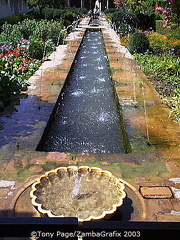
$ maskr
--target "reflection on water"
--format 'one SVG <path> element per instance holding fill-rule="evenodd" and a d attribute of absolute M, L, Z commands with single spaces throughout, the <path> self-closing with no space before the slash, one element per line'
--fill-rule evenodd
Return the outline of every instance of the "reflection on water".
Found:
<path fill-rule="evenodd" d="M 114 97 L 110 76 L 109 76 L 107 59 L 105 52 L 101 30 L 96 31 L 88 29 L 85 36 L 71 70 L 69 74 L 58 104 L 59 105 L 56 112 L 45 141 L 41 149 L 39 150 L 48 151 L 73 152 L 114 153 L 124 152 L 122 137 L 122 132 L 120 124 L 118 112 Z"/>

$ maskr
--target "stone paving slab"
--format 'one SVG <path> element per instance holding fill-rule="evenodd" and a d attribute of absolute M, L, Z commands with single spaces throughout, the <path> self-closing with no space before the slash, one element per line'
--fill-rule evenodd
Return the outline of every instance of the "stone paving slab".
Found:
<path fill-rule="evenodd" d="M 168 214 L 158 214 L 157 217 L 157 221 L 160 222 L 180 222 L 180 215 Z"/>
<path fill-rule="evenodd" d="M 169 187 L 163 186 L 152 186 L 148 187 L 140 187 L 140 191 L 143 197 L 146 198 L 172 198 L 173 196 L 173 195 Z"/>

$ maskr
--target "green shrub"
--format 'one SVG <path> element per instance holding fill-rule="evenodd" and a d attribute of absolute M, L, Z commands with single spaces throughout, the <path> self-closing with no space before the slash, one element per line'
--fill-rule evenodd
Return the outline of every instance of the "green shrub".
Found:
<path fill-rule="evenodd" d="M 179 36 L 180 34 L 180 26 L 179 26 L 176 24 L 171 24 L 171 28 L 162 27 L 164 26 L 162 25 L 166 22 L 163 20 L 156 20 L 156 31 L 161 34 L 164 35 L 170 35 L 170 34 L 175 36 L 175 35 Z"/>
<path fill-rule="evenodd" d="M 62 22 L 56 21 L 51 21 L 51 22 L 49 21 L 47 25 L 48 25 L 48 39 L 51 39 L 56 46 L 58 43 L 61 44 L 63 40 L 64 36 L 65 37 L 63 33 L 61 31 L 63 28 Z M 45 28 L 47 29 L 47 27 Z M 47 30 L 45 31 L 47 32 Z"/>
<path fill-rule="evenodd" d="M 71 23 L 77 19 L 78 14 L 74 12 L 70 11 L 66 11 L 63 15 L 63 24 L 66 26 L 70 25 Z"/>
<path fill-rule="evenodd" d="M 137 19 L 136 15 L 123 10 L 120 10 L 116 11 L 110 15 L 110 20 L 111 20 L 113 24 L 115 24 L 118 34 L 119 32 L 121 37 L 129 33 L 133 33 L 135 30 L 136 25 L 137 21 Z"/>
<path fill-rule="evenodd" d="M 41 19 L 41 15 L 40 14 L 39 9 L 33 9 L 33 10 L 28 12 L 27 15 L 31 17 L 29 18 L 37 19 Z"/>
<path fill-rule="evenodd" d="M 164 80 L 172 83 L 176 83 L 178 86 L 180 83 L 180 77 L 179 79 L 180 71 L 180 59 L 178 58 L 176 58 L 172 55 L 167 53 L 165 54 L 159 55 L 149 54 L 149 52 L 144 53 L 146 54 L 136 54 L 134 55 L 138 63 L 141 67 L 145 74 L 146 74 L 151 77 L 153 76 Z"/>
<path fill-rule="evenodd" d="M 138 18 L 137 24 L 137 28 L 142 30 L 143 31 L 150 29 L 154 30 L 154 31 L 156 30 L 155 15 L 155 14 L 148 15 L 148 14 L 139 13 L 138 15 L 137 13 L 137 20 Z"/>
<path fill-rule="evenodd" d="M 180 56 L 180 44 L 179 44 L 175 46 L 174 49 L 174 54 Z"/>
<path fill-rule="evenodd" d="M 31 58 L 40 59 L 38 60 L 42 59 L 45 54 L 44 52 L 45 48 L 45 44 L 44 43 L 40 38 L 30 37 L 29 51 L 29 55 Z"/>
<path fill-rule="evenodd" d="M 148 77 L 152 82 L 158 92 L 166 104 L 170 107 L 170 111 L 173 116 L 175 116 L 176 120 L 176 121 L 180 122 L 180 77 L 179 79 L 180 71 L 180 58 L 177 58 L 170 54 L 166 53 L 160 55 L 156 55 L 149 52 L 144 53 L 146 54 L 135 54 L 134 56 L 136 60 L 140 66 L 142 70 Z"/>
<path fill-rule="evenodd" d="M 19 42 L 19 38 L 20 39 L 23 37 L 17 26 L 17 24 L 13 25 L 5 23 L 2 27 L 2 31 L 0 35 L 0 45 L 6 44 L 11 45 L 14 47 L 16 47 Z"/>
<path fill-rule="evenodd" d="M 14 14 L 10 16 L 2 18 L 1 20 L 0 18 L 0 25 L 3 25 L 5 23 L 11 24 L 13 25 L 18 23 L 26 19 L 27 18 L 32 19 L 32 16 L 31 16 L 27 14 L 23 14 L 17 13 L 19 14 Z"/>
<path fill-rule="evenodd" d="M 54 43 L 50 40 L 46 42 L 45 45 L 45 55 L 48 55 L 53 52 L 56 48 Z"/>
<path fill-rule="evenodd" d="M 24 88 L 27 86 L 27 83 L 25 79 L 25 73 L 24 75 L 19 69 L 18 71 L 17 65 L 10 62 L 6 59 L 0 59 L 0 109 L 3 108 L 3 103 L 6 103 L 10 98 L 18 93 Z"/>
<path fill-rule="evenodd" d="M 104 12 L 106 14 L 114 13 L 114 12 L 118 10 L 115 8 L 107 8 L 109 9 L 105 9 Z"/>
<path fill-rule="evenodd" d="M 61 14 L 62 16 L 63 10 L 61 9 L 60 9 L 47 8 L 43 9 L 42 13 L 42 17 L 45 19 L 51 20 L 52 19 L 60 19 Z"/>
<path fill-rule="evenodd" d="M 40 15 L 39 9 L 35 9 L 28 13 L 29 16 L 39 20 L 41 19 L 52 20 L 59 20 L 63 22 L 66 26 L 72 24 L 73 21 L 77 19 L 78 16 L 82 16 L 82 15 L 87 13 L 88 12 L 86 8 L 71 8 L 59 9 L 49 8 L 45 8 L 42 10 L 42 14 Z"/>
<path fill-rule="evenodd" d="M 138 53 L 142 53 L 148 50 L 149 48 L 149 40 L 147 36 L 146 35 L 146 34 L 140 32 L 138 33 L 134 33 L 128 42 L 127 47 L 131 54 Z"/>
<path fill-rule="evenodd" d="M 85 14 L 87 14 L 88 10 L 85 8 L 76 8 L 77 13 L 81 16 Z"/>
<path fill-rule="evenodd" d="M 55 44 L 51 41 L 53 40 L 49 40 L 45 42 L 41 40 L 43 39 L 32 37 L 30 37 L 29 52 L 29 56 L 32 58 L 38 59 L 40 60 L 47 55 L 48 55 L 54 51 L 55 49 Z"/>

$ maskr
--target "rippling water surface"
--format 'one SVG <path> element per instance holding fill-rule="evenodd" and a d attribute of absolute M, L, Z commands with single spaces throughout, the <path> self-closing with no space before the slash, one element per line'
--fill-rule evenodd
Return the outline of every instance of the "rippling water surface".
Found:
<path fill-rule="evenodd" d="M 73 152 L 111 153 L 115 153 L 124 152 L 122 134 L 117 107 L 115 102 L 111 80 L 108 70 L 108 64 L 103 42 L 102 34 L 100 30 L 96 31 L 89 29 L 87 31 L 71 70 L 69 74 L 59 101 L 57 110 L 49 130 L 45 141 L 41 150 L 46 151 Z"/>

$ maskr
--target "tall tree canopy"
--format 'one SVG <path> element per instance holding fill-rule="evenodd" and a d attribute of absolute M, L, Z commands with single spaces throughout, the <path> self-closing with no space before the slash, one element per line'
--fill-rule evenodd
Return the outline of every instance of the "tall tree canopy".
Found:
<path fill-rule="evenodd" d="M 154 11 L 155 4 L 155 0 L 114 0 L 114 3 L 117 8 L 124 9 L 128 9 L 128 10 L 133 12 L 136 13 L 145 13 L 152 14 Z"/>
<path fill-rule="evenodd" d="M 43 8 L 48 7 L 59 8 L 63 8 L 66 4 L 67 0 L 25 0 L 27 4 L 31 7 L 39 7 L 40 13 L 42 13 Z"/>

